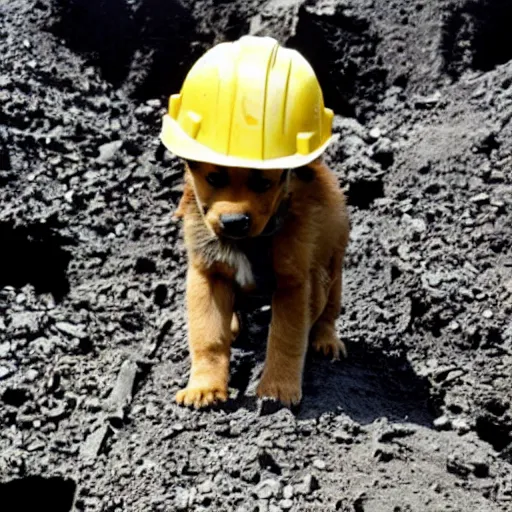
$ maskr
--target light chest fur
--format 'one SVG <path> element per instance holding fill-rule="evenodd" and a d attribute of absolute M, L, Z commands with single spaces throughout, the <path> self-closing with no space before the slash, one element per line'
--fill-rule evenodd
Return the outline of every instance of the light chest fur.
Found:
<path fill-rule="evenodd" d="M 205 225 L 201 215 L 196 206 L 192 215 L 188 215 L 185 221 L 185 231 L 186 245 L 189 251 L 200 258 L 206 265 L 212 267 L 216 264 L 222 264 L 227 266 L 232 270 L 236 284 L 243 290 L 249 290 L 265 292 L 269 292 L 273 289 L 275 276 L 273 270 L 271 250 L 274 236 L 261 237 L 237 241 L 223 240 L 212 234 Z"/>

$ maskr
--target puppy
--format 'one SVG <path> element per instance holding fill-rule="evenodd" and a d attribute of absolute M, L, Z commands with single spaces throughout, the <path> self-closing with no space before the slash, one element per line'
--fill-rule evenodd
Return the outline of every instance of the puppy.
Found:
<path fill-rule="evenodd" d="M 346 353 L 345 347 L 336 334 L 335 321 L 340 313 L 343 263 L 350 227 L 344 196 L 333 173 L 319 159 L 305 167 L 289 170 L 264 170 L 241 168 L 228 168 L 201 162 L 186 161 L 185 187 L 176 215 L 183 218 L 185 243 L 188 255 L 186 298 L 191 370 L 187 387 L 176 394 L 177 402 L 186 406 L 205 407 L 228 398 L 230 346 L 238 330 L 238 321 L 234 311 L 235 293 L 256 291 L 259 286 L 258 269 L 266 264 L 270 268 L 273 278 L 271 310 L 272 314 L 264 368 L 257 390 L 258 396 L 273 398 L 288 406 L 300 402 L 302 394 L 302 378 L 308 339 L 316 350 L 337 359 Z"/>

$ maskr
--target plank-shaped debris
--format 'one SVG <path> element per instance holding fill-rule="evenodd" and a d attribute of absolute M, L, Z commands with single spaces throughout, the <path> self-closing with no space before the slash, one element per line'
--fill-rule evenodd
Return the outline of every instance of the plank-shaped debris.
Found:
<path fill-rule="evenodd" d="M 125 360 L 121 365 L 114 388 L 105 406 L 108 418 L 114 427 L 120 426 L 124 421 L 126 410 L 132 401 L 134 385 L 138 370 L 138 366 L 136 362 L 131 360 Z"/>
<path fill-rule="evenodd" d="M 164 317 L 160 323 L 158 330 L 155 336 L 143 346 L 142 351 L 142 358 L 150 358 L 154 357 L 165 336 L 173 325 L 172 319 L 168 317 Z"/>
<path fill-rule="evenodd" d="M 90 434 L 82 445 L 80 451 L 80 458 L 84 464 L 88 465 L 92 464 L 103 448 L 108 436 L 113 432 L 111 426 L 107 423 L 102 423 L 99 427 Z"/>

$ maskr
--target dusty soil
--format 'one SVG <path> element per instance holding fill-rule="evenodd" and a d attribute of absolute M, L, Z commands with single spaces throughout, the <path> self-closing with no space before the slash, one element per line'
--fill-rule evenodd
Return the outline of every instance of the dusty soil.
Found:
<path fill-rule="evenodd" d="M 269 0 L 235 1 L 203 0 L 0 0 L 0 510 L 17 511 L 304 511 L 404 512 L 457 511 L 503 512 L 512 510 L 512 165 L 512 8 L 509 0 Z M 307 55 L 319 75 L 328 105 L 335 108 L 337 140 L 326 156 L 349 198 L 353 230 L 345 270 L 344 306 L 338 331 L 349 347 L 350 359 L 334 364 L 312 354 L 307 360 L 303 405 L 296 412 L 257 402 L 253 392 L 262 363 L 269 309 L 255 304 L 249 312 L 252 324 L 233 350 L 232 399 L 225 407 L 200 413 L 175 406 L 172 395 L 185 384 L 189 368 L 183 306 L 185 261 L 179 226 L 171 218 L 182 187 L 182 165 L 159 146 L 158 134 L 167 96 L 178 89 L 188 67 L 209 45 L 247 33 L 272 35 Z"/>

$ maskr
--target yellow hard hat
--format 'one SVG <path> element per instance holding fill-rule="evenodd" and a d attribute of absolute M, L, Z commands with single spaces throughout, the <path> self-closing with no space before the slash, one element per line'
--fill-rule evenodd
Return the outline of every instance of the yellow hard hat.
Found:
<path fill-rule="evenodd" d="M 185 79 L 180 93 L 170 96 L 169 110 L 163 119 L 161 139 L 166 148 L 182 158 L 233 167 L 272 168 L 294 168 L 308 164 L 322 154 L 330 141 L 333 111 L 325 107 L 321 89 L 313 69 L 304 57 L 296 51 L 282 47 L 275 39 L 268 37 L 245 36 L 234 42 L 218 44 L 207 52 L 193 65 Z"/>

